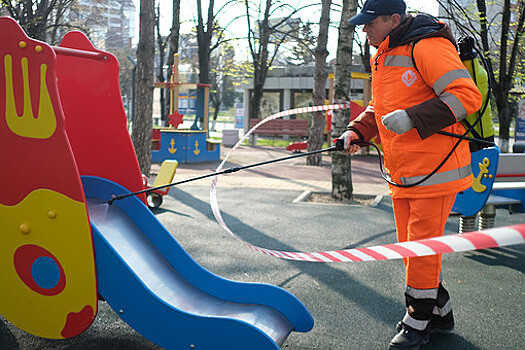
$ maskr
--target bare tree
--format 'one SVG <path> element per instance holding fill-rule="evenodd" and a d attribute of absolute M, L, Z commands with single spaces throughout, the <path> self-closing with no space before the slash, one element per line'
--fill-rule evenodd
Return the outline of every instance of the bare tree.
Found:
<path fill-rule="evenodd" d="M 73 4 L 74 0 L 38 0 L 30 1 L 8 0 L 0 0 L 0 4 L 10 16 L 14 18 L 24 30 L 29 37 L 43 41 L 48 41 L 48 34 L 54 44 L 56 37 L 56 30 L 61 26 L 67 26 L 63 19 L 64 12 Z"/>
<path fill-rule="evenodd" d="M 361 41 L 361 40 L 358 35 L 354 35 L 354 42 L 357 46 L 359 49 L 359 56 L 361 60 L 365 72 L 371 73 L 371 69 L 370 60 L 371 56 L 370 49 L 370 45 L 368 41 L 368 40 Z"/>
<path fill-rule="evenodd" d="M 315 64 L 315 59 L 314 52 L 316 45 L 317 39 L 312 29 L 314 23 L 307 22 L 302 25 L 297 34 L 297 37 L 292 37 L 282 48 L 286 50 L 283 54 L 285 65 L 292 66 L 301 66 Z"/>
<path fill-rule="evenodd" d="M 225 33 L 230 23 L 223 27 L 218 25 L 218 17 L 227 9 L 234 5 L 236 1 L 232 0 L 228 1 L 216 11 L 214 10 L 215 0 L 209 0 L 207 13 L 206 24 L 204 21 L 202 5 L 202 0 L 197 0 L 197 15 L 196 26 L 198 47 L 199 65 L 199 83 L 209 83 L 210 79 L 209 75 L 210 69 L 210 58 L 211 52 L 218 48 L 221 44 L 235 39 L 231 38 L 227 39 Z"/>
<path fill-rule="evenodd" d="M 322 0 L 322 6 L 319 29 L 319 34 L 317 42 L 317 46 L 314 52 L 315 60 L 314 85 L 313 94 L 313 104 L 316 106 L 324 104 L 326 93 L 326 86 L 327 74 L 326 59 L 329 53 L 327 49 L 328 33 L 330 18 L 331 0 Z M 325 116 L 325 112 L 314 112 L 309 134 L 308 147 L 308 151 L 318 150 L 322 148 L 325 125 L 326 125 Z M 307 165 L 321 166 L 322 155 L 319 153 L 307 156 Z"/>
<path fill-rule="evenodd" d="M 197 38 L 198 44 L 199 66 L 199 83 L 209 83 L 209 64 L 212 38 L 214 29 L 214 0 L 209 0 L 206 26 L 204 23 L 202 12 L 202 0 L 197 0 Z"/>
<path fill-rule="evenodd" d="M 167 62 L 168 67 L 172 67 L 174 63 L 174 55 L 179 53 L 180 24 L 180 0 L 173 0 L 172 13 L 172 24 L 168 38 L 169 47 L 169 51 L 168 55 Z M 167 94 L 168 98 L 165 98 L 165 103 L 163 104 L 161 103 L 162 112 L 167 116 L 170 107 L 171 99 L 172 94 Z M 168 68 L 167 77 L 169 82 L 172 75 L 172 69 Z M 169 126 L 169 118 L 165 118 L 165 126 Z M 165 96 L 167 91 L 163 90 Z"/>
<path fill-rule="evenodd" d="M 447 13 L 447 19 L 453 22 L 460 33 L 474 36 L 477 42 L 481 42 L 481 48 L 488 65 L 488 72 L 492 87 L 493 96 L 498 110 L 499 130 L 499 145 L 502 152 L 508 152 L 508 142 L 510 135 L 510 126 L 512 118 L 509 108 L 509 94 L 518 75 L 523 75 L 523 68 L 525 64 L 525 48 L 523 39 L 525 18 L 525 1 L 521 0 L 514 4 L 509 0 L 505 0 L 496 3 L 491 1 L 475 0 L 475 7 L 466 7 L 454 0 L 437 0 L 441 7 Z M 489 15 L 488 6 L 495 8 L 494 15 Z"/>
<path fill-rule="evenodd" d="M 155 20 L 156 33 L 157 45 L 159 57 L 159 64 L 157 72 L 157 82 L 165 82 L 165 75 L 164 69 L 165 61 L 166 49 L 169 43 L 170 38 L 169 36 L 165 37 L 162 36 L 160 28 L 160 5 L 157 5 L 156 12 L 157 12 Z M 160 89 L 160 102 L 161 118 L 167 126 L 168 122 L 168 111 L 166 101 L 166 89 Z"/>
<path fill-rule="evenodd" d="M 232 45 L 225 43 L 210 57 L 211 66 L 210 75 L 211 90 L 210 93 L 210 100 L 214 110 L 212 118 L 212 125 L 211 129 L 213 130 L 218 116 L 219 111 L 223 103 L 229 85 L 233 88 L 232 76 L 234 75 L 234 71 L 236 64 L 234 61 L 235 51 Z"/>
<path fill-rule="evenodd" d="M 357 8 L 357 0 L 343 0 L 343 7 L 342 7 L 336 58 L 335 73 L 335 91 L 334 96 L 336 100 L 343 100 L 348 101 L 350 92 L 350 80 L 352 61 L 352 43 L 355 30 L 355 26 L 347 21 L 356 14 Z M 353 188 L 351 174 L 351 156 L 341 152 L 332 152 L 332 197 L 339 199 L 351 199 L 353 194 Z M 345 131 L 349 120 L 350 110 L 333 111 L 332 124 L 332 137 L 337 138 Z"/>
<path fill-rule="evenodd" d="M 174 60 L 174 55 L 179 52 L 180 23 L 180 0 L 173 0 L 172 21 L 172 26 L 170 31 L 169 40 L 169 54 L 167 64 L 172 67 Z M 171 75 L 171 70 L 167 76 L 170 77 Z"/>
<path fill-rule="evenodd" d="M 250 112 L 250 116 L 255 118 L 259 116 L 260 109 L 263 93 L 263 89 L 268 71 L 277 55 L 280 47 L 283 43 L 291 37 L 298 37 L 299 26 L 288 25 L 293 16 L 297 15 L 300 11 L 312 5 L 295 8 L 288 4 L 277 0 L 264 0 L 264 4 L 263 8 L 253 3 L 249 0 L 244 0 L 245 10 L 245 14 L 248 26 L 248 44 L 253 66 L 253 92 L 250 98 L 249 108 Z M 285 13 L 287 14 L 272 21 L 272 16 L 276 13 Z M 258 14 L 256 17 L 254 13 Z"/>
<path fill-rule="evenodd" d="M 202 0 L 197 0 L 197 14 L 196 27 L 198 48 L 199 82 L 205 84 L 210 84 L 213 73 L 213 69 L 210 68 L 211 53 L 215 50 L 222 44 L 234 39 L 226 39 L 225 32 L 230 23 L 224 27 L 218 25 L 218 17 L 223 11 L 236 3 L 236 0 L 227 1 L 219 10 L 214 11 L 214 0 L 209 0 L 207 14 L 206 23 L 204 23 L 202 4 Z M 217 117 L 218 109 L 222 101 L 221 95 L 216 88 L 212 86 L 215 92 L 212 95 L 212 102 L 215 106 L 215 113 L 213 117 L 214 122 Z"/>
<path fill-rule="evenodd" d="M 63 27 L 67 28 L 84 29 L 83 26 L 77 27 L 73 27 L 68 23 L 65 22 L 64 17 L 67 11 L 73 6 L 74 6 L 75 0 L 62 0 L 57 2 L 55 7 L 53 11 L 52 11 L 48 20 L 48 26 L 47 39 L 49 43 L 56 44 L 60 39 L 58 37 L 59 29 Z"/>
<path fill-rule="evenodd" d="M 152 116 L 154 77 L 155 36 L 155 0 L 141 0 L 140 5 L 140 18 L 139 41 L 137 48 L 137 61 L 136 110 L 134 116 L 132 132 L 132 139 L 142 173 L 148 176 L 151 165 L 151 150 L 152 128 Z"/>
<path fill-rule="evenodd" d="M 363 67 L 364 71 L 369 73 L 371 72 L 370 57 L 371 59 L 370 45 L 367 39 L 362 37 L 358 35 L 353 35 L 353 42 L 355 48 L 356 46 L 359 50 L 358 54 Z M 364 0 L 358 0 L 357 3 L 358 8 L 362 8 L 363 4 L 364 4 Z"/>

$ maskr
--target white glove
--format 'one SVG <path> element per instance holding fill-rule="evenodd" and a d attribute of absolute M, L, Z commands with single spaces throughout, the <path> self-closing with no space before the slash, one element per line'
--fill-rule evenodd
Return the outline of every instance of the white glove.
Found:
<path fill-rule="evenodd" d="M 382 123 L 387 130 L 391 130 L 397 134 L 402 134 L 407 132 L 412 129 L 414 125 L 412 121 L 409 117 L 405 110 L 396 110 L 390 113 L 389 113 L 382 117 Z"/>
<path fill-rule="evenodd" d="M 354 140 L 359 139 L 359 137 L 355 132 L 351 130 L 347 130 L 338 138 L 344 140 L 344 150 L 347 152 L 352 153 L 356 152 L 359 148 L 359 146 L 353 144 L 351 149 L 351 141 Z"/>

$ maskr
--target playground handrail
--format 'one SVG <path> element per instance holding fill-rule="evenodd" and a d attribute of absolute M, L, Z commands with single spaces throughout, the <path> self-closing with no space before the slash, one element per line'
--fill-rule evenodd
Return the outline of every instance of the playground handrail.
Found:
<path fill-rule="evenodd" d="M 61 47 L 52 46 L 52 48 L 55 52 L 58 55 L 62 55 L 78 57 L 89 59 L 102 60 L 108 59 L 107 58 L 103 53 L 84 50 L 75 49 L 71 48 Z"/>

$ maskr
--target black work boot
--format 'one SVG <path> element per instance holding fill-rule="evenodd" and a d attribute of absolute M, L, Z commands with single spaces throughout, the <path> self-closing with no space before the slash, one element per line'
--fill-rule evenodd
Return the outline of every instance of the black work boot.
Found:
<path fill-rule="evenodd" d="M 443 316 L 433 314 L 430 323 L 430 333 L 449 333 L 454 330 L 455 324 L 452 310 L 447 315 Z"/>
<path fill-rule="evenodd" d="M 417 330 L 402 323 L 401 328 L 399 332 L 391 341 L 389 345 L 389 350 L 399 349 L 408 350 L 418 350 L 424 344 L 428 343 L 429 339 L 429 332 L 428 328 L 422 331 Z"/>

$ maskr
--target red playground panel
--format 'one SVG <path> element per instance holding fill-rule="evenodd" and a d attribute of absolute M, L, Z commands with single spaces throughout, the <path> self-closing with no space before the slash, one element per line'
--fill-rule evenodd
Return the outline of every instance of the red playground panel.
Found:
<path fill-rule="evenodd" d="M 56 67 L 63 110 L 67 118 L 66 128 L 80 174 L 103 177 L 119 184 L 133 192 L 143 190 L 142 176 L 132 142 L 126 126 L 127 119 L 122 102 L 119 80 L 119 66 L 116 58 L 109 53 L 96 49 L 83 33 L 77 31 L 73 31 L 66 34 L 61 43 L 61 49 L 75 49 L 100 55 L 101 59 L 89 59 L 68 55 L 58 55 Z M 139 198 L 146 203 L 146 194 L 141 194 Z"/>

